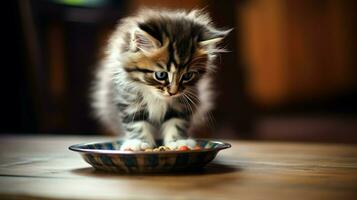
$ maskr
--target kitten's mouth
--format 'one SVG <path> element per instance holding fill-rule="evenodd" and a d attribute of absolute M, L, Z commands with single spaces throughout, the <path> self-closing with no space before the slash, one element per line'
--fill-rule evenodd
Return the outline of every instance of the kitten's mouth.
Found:
<path fill-rule="evenodd" d="M 162 94 L 163 97 L 167 99 L 174 98 L 176 98 L 182 95 L 180 93 L 172 94 L 164 94 L 166 93 Z"/>

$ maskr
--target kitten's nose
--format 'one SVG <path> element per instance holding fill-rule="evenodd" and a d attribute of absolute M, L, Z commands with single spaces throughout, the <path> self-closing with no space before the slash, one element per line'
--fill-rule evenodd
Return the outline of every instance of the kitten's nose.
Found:
<path fill-rule="evenodd" d="M 172 96 L 176 94 L 177 94 L 177 90 L 176 92 L 172 92 L 168 91 L 169 95 Z"/>
<path fill-rule="evenodd" d="M 172 96 L 178 93 L 178 87 L 177 86 L 173 86 L 169 88 L 168 92 L 170 96 Z"/>
<path fill-rule="evenodd" d="M 179 81 L 176 73 L 173 74 L 175 75 L 173 75 L 171 84 L 169 85 L 168 92 L 170 96 L 172 96 L 178 93 L 179 88 L 179 84 L 178 81 Z"/>

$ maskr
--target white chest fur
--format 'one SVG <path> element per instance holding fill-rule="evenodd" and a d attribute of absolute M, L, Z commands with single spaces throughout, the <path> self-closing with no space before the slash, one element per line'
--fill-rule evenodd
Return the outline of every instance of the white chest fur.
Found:
<path fill-rule="evenodd" d="M 146 95 L 144 98 L 144 100 L 147 106 L 148 114 L 149 112 L 149 117 L 152 121 L 159 122 L 163 119 L 166 113 L 168 107 L 168 103 L 167 102 L 156 97 L 152 95 Z"/>

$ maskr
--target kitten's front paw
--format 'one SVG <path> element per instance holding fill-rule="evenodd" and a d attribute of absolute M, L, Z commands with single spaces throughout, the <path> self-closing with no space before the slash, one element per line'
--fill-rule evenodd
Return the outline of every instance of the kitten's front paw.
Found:
<path fill-rule="evenodd" d="M 133 151 L 142 151 L 149 148 L 153 148 L 154 146 L 154 144 L 151 144 L 145 141 L 144 141 L 137 139 L 128 139 L 130 140 L 123 141 L 125 142 L 121 145 L 120 150 L 127 150 L 129 149 Z"/>
<path fill-rule="evenodd" d="M 182 146 L 187 146 L 192 149 L 197 145 L 195 144 L 197 144 L 195 140 L 191 139 L 179 139 L 181 140 L 171 141 L 165 142 L 165 146 L 167 146 L 171 149 L 177 149 Z"/>

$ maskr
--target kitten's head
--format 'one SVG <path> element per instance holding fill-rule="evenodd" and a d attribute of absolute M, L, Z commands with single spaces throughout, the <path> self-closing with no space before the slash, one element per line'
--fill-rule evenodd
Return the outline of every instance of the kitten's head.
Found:
<path fill-rule="evenodd" d="M 136 82 L 148 86 L 158 97 L 167 98 L 177 97 L 186 92 L 192 91 L 198 82 L 204 77 L 214 70 L 212 62 L 216 54 L 222 50 L 217 48 L 217 44 L 227 35 L 230 30 L 226 31 L 219 30 L 213 27 L 209 18 L 206 14 L 195 10 L 188 13 L 184 12 L 156 11 L 149 10 L 140 14 L 138 18 L 134 18 L 135 24 L 125 35 L 126 37 L 122 52 L 123 59 L 122 59 L 124 69 L 132 80 Z"/>

